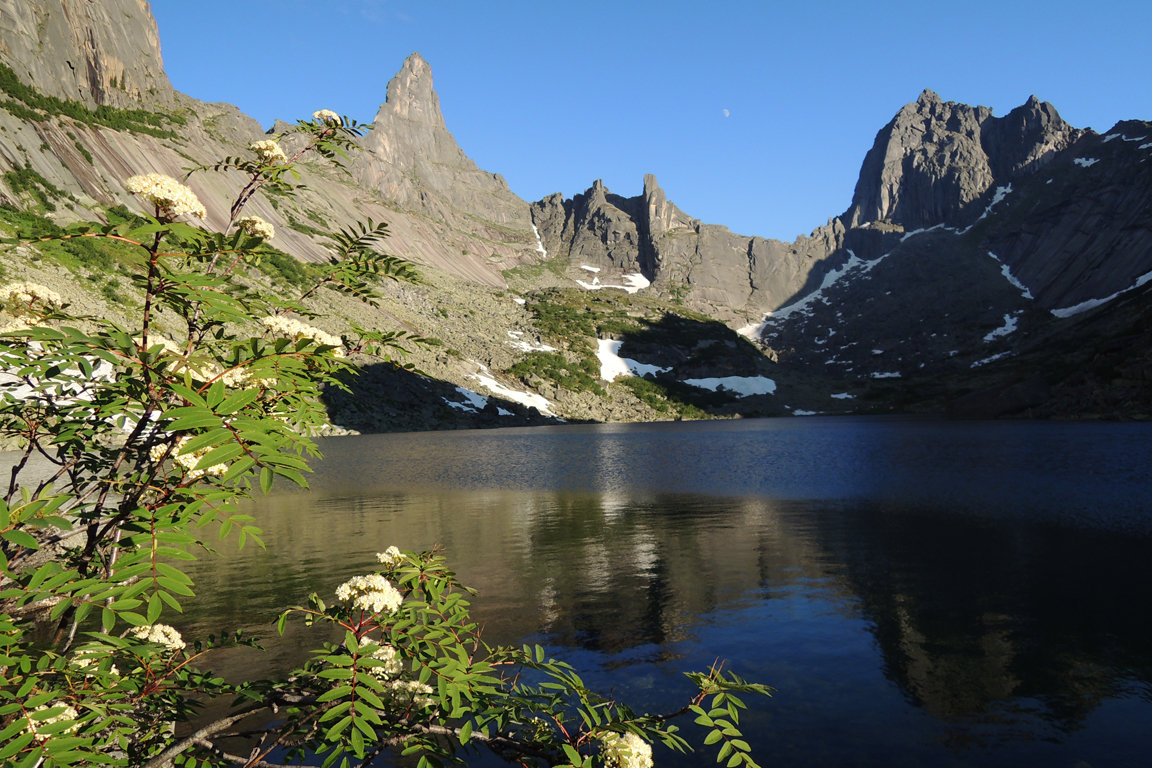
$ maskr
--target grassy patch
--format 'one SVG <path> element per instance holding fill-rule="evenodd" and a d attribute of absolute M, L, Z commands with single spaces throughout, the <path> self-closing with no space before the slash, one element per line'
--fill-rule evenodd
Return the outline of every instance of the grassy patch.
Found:
<path fill-rule="evenodd" d="M 105 105 L 92 108 L 80 102 L 65 100 L 44 94 L 20 81 L 13 69 L 0 63 L 0 92 L 12 98 L 0 101 L 0 106 L 15 116 L 27 120 L 42 120 L 54 116 L 67 116 L 79 122 L 163 138 L 175 138 L 176 134 L 163 126 L 169 124 L 183 125 L 186 121 L 182 116 L 165 114 L 139 109 L 122 109 Z"/>
<path fill-rule="evenodd" d="M 114 271 L 124 272 L 126 266 L 142 264 L 143 250 L 124 242 L 100 237 L 75 237 L 64 240 L 47 240 L 33 244 L 43 258 L 54 260 L 71 271 L 78 273 L 94 273 L 105 275 Z M 57 237 L 65 231 L 49 219 L 34 212 L 20 210 L 6 206 L 0 206 L 0 227 L 12 234 L 26 240 Z"/>
<path fill-rule="evenodd" d="M 672 415 L 679 419 L 696 420 L 713 418 L 708 412 L 689 401 L 688 397 L 695 399 L 694 393 L 690 395 L 676 388 L 671 388 L 660 382 L 640 377 L 624 377 L 616 381 L 630 390 L 639 400 L 660 413 Z"/>
<path fill-rule="evenodd" d="M 313 266 L 297 259 L 288 254 L 264 245 L 259 252 L 259 260 L 255 265 L 258 270 L 273 280 L 295 287 L 303 287 L 312 285 L 320 278 L 319 271 Z"/>
<path fill-rule="evenodd" d="M 599 378 L 599 361 L 594 357 L 580 356 L 574 362 L 561 354 L 552 352 L 532 351 L 506 371 L 513 376 L 529 378 L 534 376 L 549 381 L 567 390 L 575 392 L 591 391 L 602 397 L 606 394 Z"/>
<path fill-rule="evenodd" d="M 43 211 L 56 211 L 55 200 L 71 196 L 51 183 L 29 165 L 25 164 L 16 166 L 13 170 L 3 173 L 3 180 L 16 195 L 28 195 L 34 200 L 39 209 Z"/>

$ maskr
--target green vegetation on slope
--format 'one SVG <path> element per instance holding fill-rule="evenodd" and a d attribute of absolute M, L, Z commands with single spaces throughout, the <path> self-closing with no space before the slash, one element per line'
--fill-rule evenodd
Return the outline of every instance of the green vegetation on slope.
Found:
<path fill-rule="evenodd" d="M 167 124 L 183 125 L 186 121 L 182 116 L 165 114 L 139 109 L 122 109 L 105 105 L 92 108 L 80 102 L 62 99 L 41 93 L 34 88 L 21 82 L 10 67 L 0 64 L 0 93 L 11 98 L 0 100 L 0 106 L 17 117 L 28 120 L 40 121 L 52 116 L 66 116 L 83 123 L 150 135 L 162 138 L 176 138 L 176 133 L 162 127 Z"/>

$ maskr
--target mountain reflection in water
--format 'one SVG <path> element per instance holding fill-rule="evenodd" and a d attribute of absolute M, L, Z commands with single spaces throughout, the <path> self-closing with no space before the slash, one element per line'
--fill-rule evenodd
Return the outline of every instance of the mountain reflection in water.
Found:
<path fill-rule="evenodd" d="M 344 579 L 371 569 L 377 550 L 442 546 L 463 581 L 481 591 L 473 606 L 490 643 L 533 641 L 591 671 L 585 678 L 637 707 L 675 709 L 689 689 L 679 674 L 725 656 L 737 672 L 777 688 L 743 723 L 762 764 L 914 766 L 1144 765 L 1152 754 L 1152 535 L 1152 429 L 1143 425 L 963 424 L 899 420 L 831 419 L 567 428 L 353 438 L 328 441 L 312 493 L 285 493 L 252 503 L 269 548 L 231 561 L 204 561 L 197 566 L 198 604 L 185 618 L 200 628 L 245 627 L 269 636 L 272 654 L 230 650 L 217 659 L 217 668 L 285 670 L 300 660 L 309 637 L 296 625 L 280 640 L 269 629 L 279 610 L 315 590 L 326 596 Z M 659 765 L 711 764 L 709 754 L 685 758 L 659 753 Z"/>

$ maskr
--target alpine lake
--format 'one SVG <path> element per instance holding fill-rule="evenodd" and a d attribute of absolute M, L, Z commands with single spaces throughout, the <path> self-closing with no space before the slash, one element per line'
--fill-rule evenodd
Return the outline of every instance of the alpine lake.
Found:
<path fill-rule="evenodd" d="M 221 543 L 228 556 L 189 563 L 198 588 L 180 627 L 186 634 L 241 629 L 261 637 L 267 650 L 228 649 L 206 659 L 204 666 L 235 675 L 286 672 L 318 641 L 297 621 L 280 637 L 273 626 L 281 610 L 315 591 L 330 601 L 337 584 L 375 568 L 375 554 L 391 545 L 415 551 L 440 546 L 464 583 L 479 590 L 472 607 L 490 643 L 540 643 L 554 656 L 575 664 L 588 684 L 641 710 L 674 711 L 694 690 L 683 671 L 704 670 L 718 657 L 745 678 L 773 686 L 773 698 L 751 697 L 740 725 L 760 765 L 921 767 L 1099 768 L 1152 765 L 1152 423 L 962 422 L 912 418 L 816 417 L 373 435 L 327 439 L 308 492 L 282 491 L 250 502 L 268 548 Z M 656 766 L 715 766 L 713 748 L 683 756 L 657 746 Z"/>

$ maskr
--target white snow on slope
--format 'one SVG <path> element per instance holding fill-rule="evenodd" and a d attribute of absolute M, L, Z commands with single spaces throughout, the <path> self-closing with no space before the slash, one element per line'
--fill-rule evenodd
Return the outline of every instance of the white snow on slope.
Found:
<path fill-rule="evenodd" d="M 852 250 L 848 249 L 849 258 L 840 268 L 829 271 L 824 277 L 820 286 L 810 293 L 790 304 L 768 313 L 760 324 L 744 326 L 736 332 L 750 339 L 758 338 L 767 324 L 784 319 L 798 312 L 809 312 L 811 305 L 817 301 L 828 303 L 823 292 L 830 287 L 853 272 L 852 278 L 864 275 L 890 254 L 884 254 L 871 261 L 866 261 L 857 257 Z"/>
<path fill-rule="evenodd" d="M 987 344 L 993 341 L 997 338 L 1009 335 L 1017 329 L 1018 313 L 1007 313 L 1003 316 L 1005 324 L 985 335 L 984 340 Z"/>
<path fill-rule="evenodd" d="M 1106 297 L 1091 299 L 1069 307 L 1052 309 L 1051 313 L 1056 317 L 1067 318 L 1105 304 L 1123 294 L 1140 287 L 1152 280 L 1152 270 L 1137 277 L 1133 284 Z"/>
<path fill-rule="evenodd" d="M 903 242 L 911 237 L 928 232 L 935 231 L 944 228 L 944 224 L 940 223 L 929 228 L 921 228 L 905 232 L 902 236 L 900 242 Z"/>
<path fill-rule="evenodd" d="M 457 386 L 456 391 L 464 398 L 463 402 L 452 401 L 447 398 L 442 398 L 443 402 L 450 406 L 459 410 L 474 412 L 478 412 L 487 406 L 488 402 L 488 398 L 464 387 Z"/>
<path fill-rule="evenodd" d="M 495 395 L 511 401 L 520 403 L 529 407 L 534 407 L 542 414 L 552 416 L 551 403 L 544 397 L 535 393 L 513 390 L 490 376 L 487 367 L 477 363 L 479 372 L 468 377 L 477 381 Z"/>
<path fill-rule="evenodd" d="M 541 254 L 541 257 L 547 259 L 548 254 L 543 244 L 539 231 L 535 224 L 532 224 L 532 228 L 536 241 L 536 251 Z"/>
<path fill-rule="evenodd" d="M 964 234 L 974 226 L 976 222 L 979 222 L 989 215 L 997 204 L 1001 202 L 1008 194 L 1012 192 L 1012 186 L 1010 183 L 1006 186 L 998 186 L 996 189 L 992 199 L 978 218 L 973 224 L 957 233 L 958 234 Z"/>
<path fill-rule="evenodd" d="M 992 362 L 1008 357 L 1011 353 L 1005 351 L 977 361 L 973 362 L 970 367 L 973 368 L 979 367 Z"/>
<path fill-rule="evenodd" d="M 1077 165 L 1085 168 L 1090 167 L 1098 162 L 1099 162 L 1099 158 L 1076 158 L 1072 161 Z"/>
<path fill-rule="evenodd" d="M 1015 277 L 1008 266 L 1002 262 L 998 256 L 992 252 L 988 251 L 989 256 L 1001 264 L 1001 271 L 1007 281 L 1019 290 L 1023 298 L 1030 300 L 1034 298 L 1027 287 Z"/>
<path fill-rule="evenodd" d="M 647 374 L 653 374 L 667 372 L 670 368 L 640 363 L 634 360 L 620 357 L 618 352 L 624 342 L 610 339 L 599 339 L 598 344 L 598 357 L 601 365 L 600 374 L 601 380 L 612 381 L 621 376 L 631 376 L 642 377 Z"/>
<path fill-rule="evenodd" d="M 699 388 L 728 392 L 740 397 L 765 394 L 774 394 L 776 390 L 776 383 L 772 379 L 761 376 L 746 377 L 730 376 L 728 377 L 718 377 L 691 379 L 686 379 L 683 383 Z"/>
<path fill-rule="evenodd" d="M 557 348 L 543 343 L 535 344 L 525 341 L 521 338 L 525 332 L 522 331 L 508 331 L 507 334 L 511 340 L 508 344 L 518 350 L 527 352 L 536 351 L 541 351 L 545 352 L 556 351 Z"/>
<path fill-rule="evenodd" d="M 648 287 L 652 283 L 642 274 L 636 273 L 622 275 L 623 285 L 617 285 L 600 283 L 599 277 L 595 277 L 592 283 L 587 283 L 580 280 L 576 281 L 580 286 L 588 290 L 598 290 L 606 288 L 619 289 L 623 290 L 630 294 L 635 294 L 640 290 Z M 584 266 L 585 269 L 598 271 L 598 268 Z"/>

